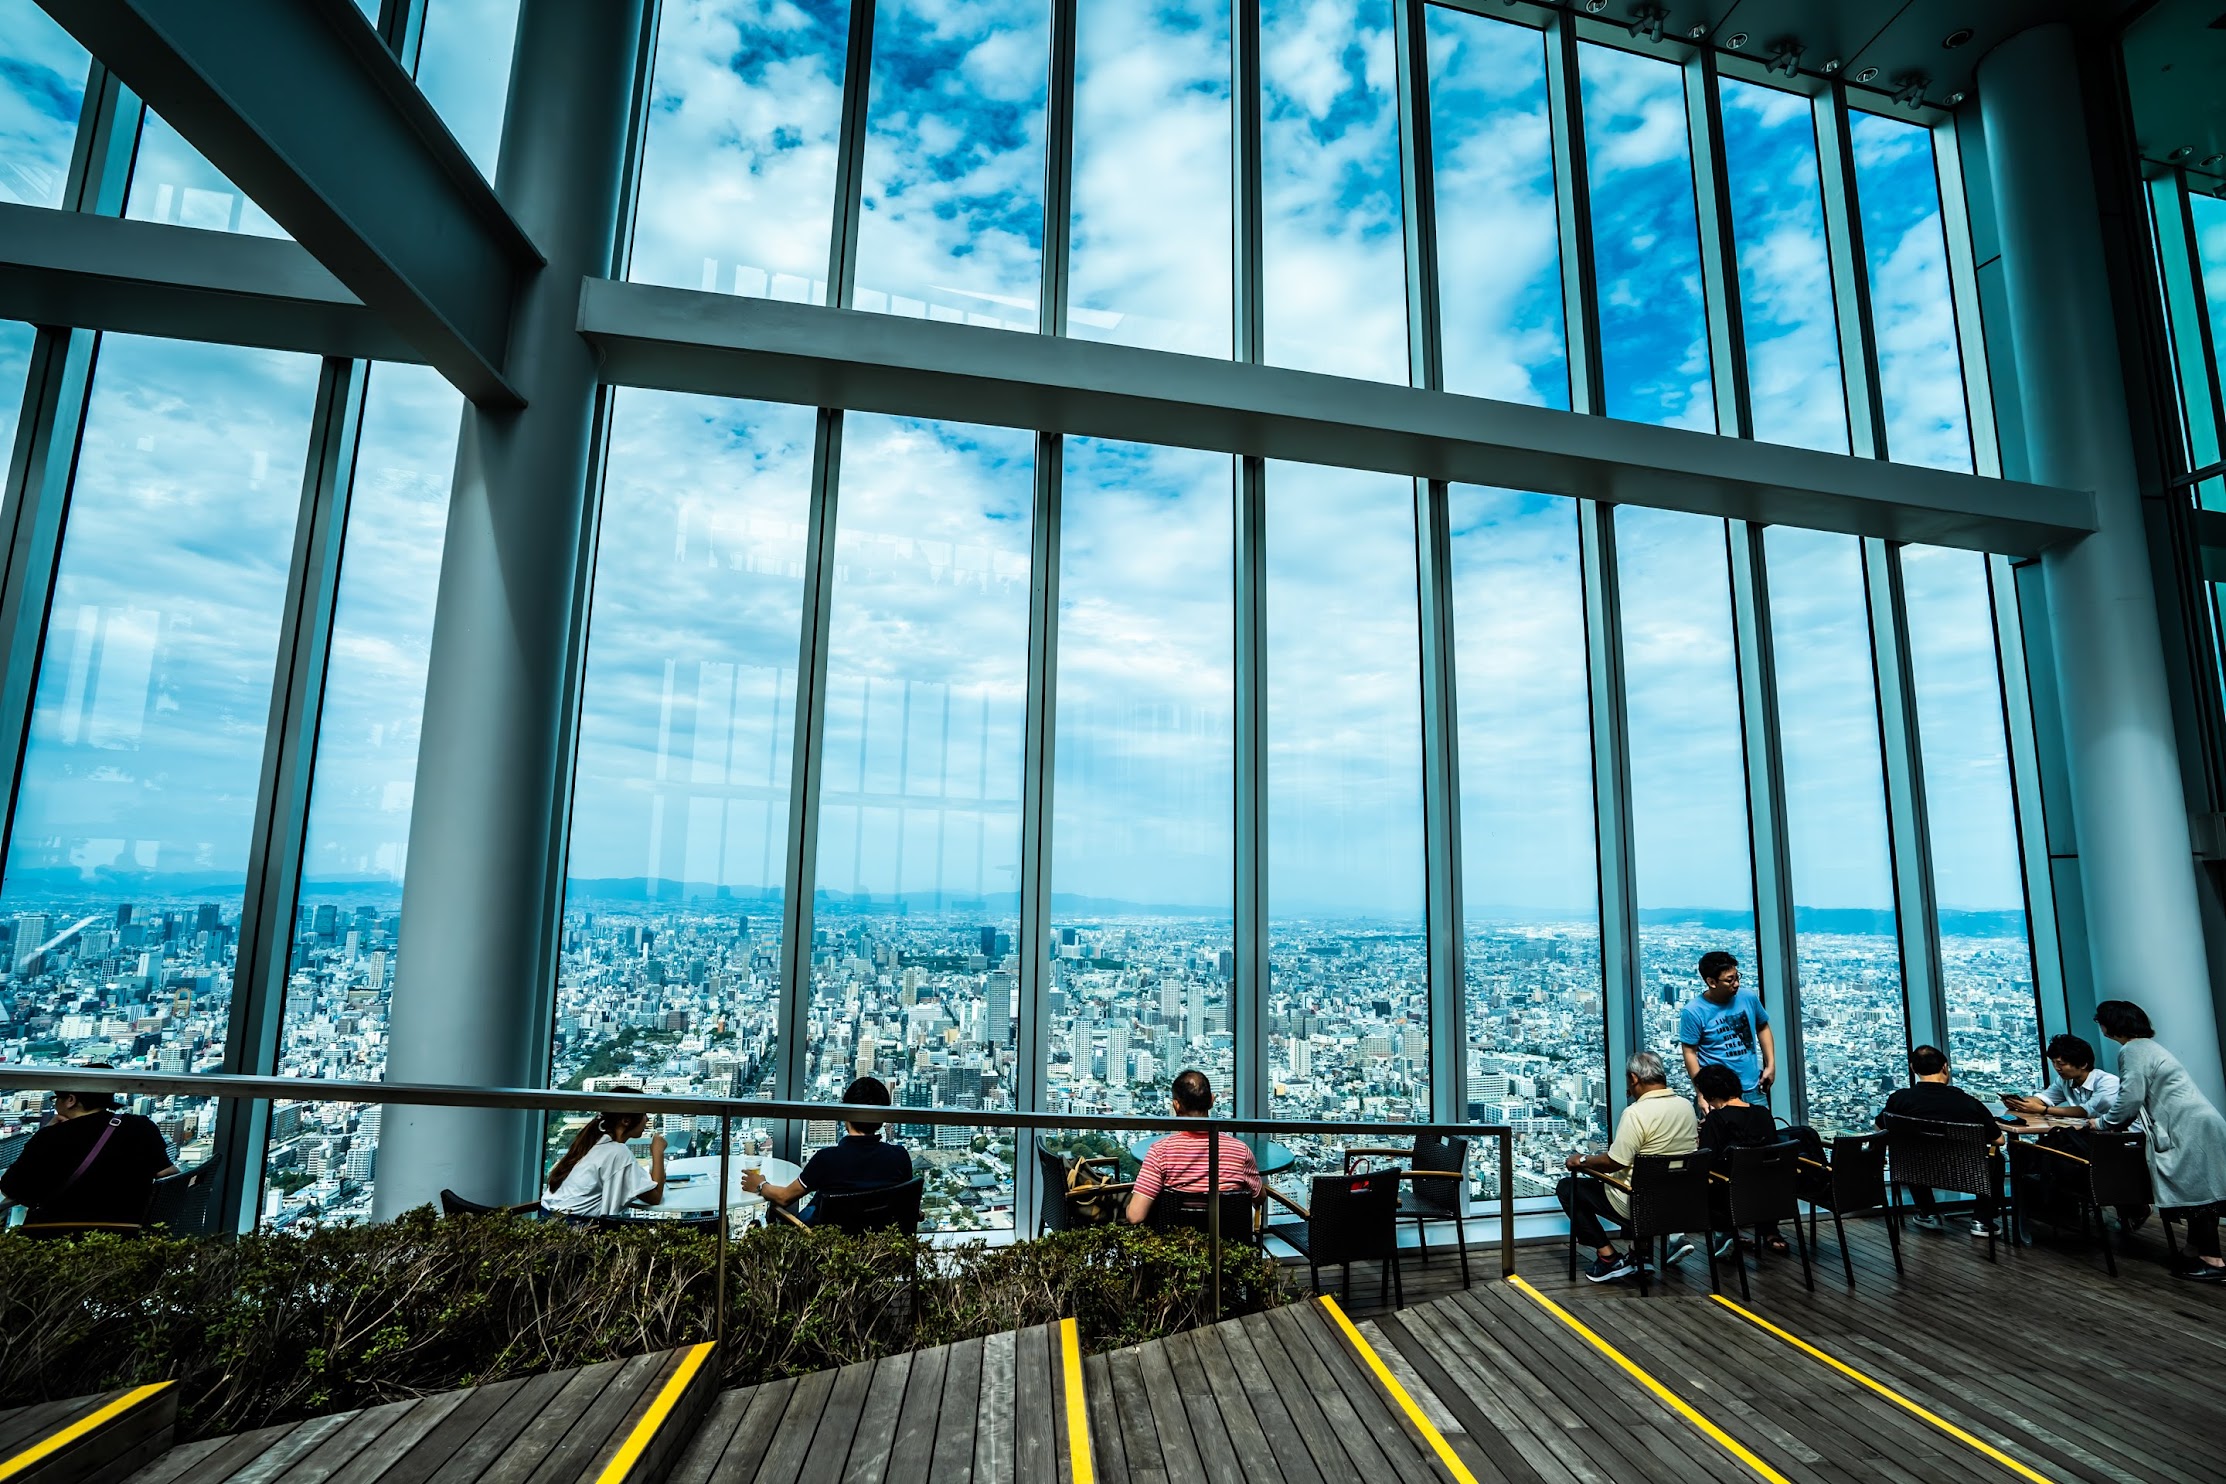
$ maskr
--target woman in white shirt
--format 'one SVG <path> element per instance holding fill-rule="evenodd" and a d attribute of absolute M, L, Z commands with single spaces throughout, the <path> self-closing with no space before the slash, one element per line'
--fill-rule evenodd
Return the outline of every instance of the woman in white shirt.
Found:
<path fill-rule="evenodd" d="M 649 1168 L 645 1171 L 628 1148 L 628 1140 L 638 1136 L 647 1124 L 648 1114 L 638 1112 L 605 1112 L 583 1128 L 550 1172 L 541 1204 L 546 1213 L 568 1218 L 615 1216 L 631 1204 L 660 1205 L 665 1187 L 665 1139 L 661 1133 L 651 1136 Z"/>

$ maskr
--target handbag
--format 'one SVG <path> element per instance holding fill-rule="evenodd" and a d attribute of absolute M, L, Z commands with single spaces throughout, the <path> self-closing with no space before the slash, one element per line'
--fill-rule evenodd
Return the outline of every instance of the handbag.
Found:
<path fill-rule="evenodd" d="M 1068 1165 L 1067 1186 L 1072 1225 L 1085 1227 L 1108 1224 L 1118 1219 L 1126 1198 L 1125 1190 L 1098 1191 L 1098 1187 L 1116 1184 L 1110 1173 L 1095 1165 L 1078 1160 Z"/>

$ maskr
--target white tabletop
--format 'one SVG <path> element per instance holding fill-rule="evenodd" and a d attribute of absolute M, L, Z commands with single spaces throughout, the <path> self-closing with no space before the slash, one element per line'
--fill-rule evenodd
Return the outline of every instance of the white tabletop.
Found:
<path fill-rule="evenodd" d="M 717 1184 L 720 1156 L 714 1155 L 668 1158 L 665 1163 L 667 1184 L 664 1200 L 655 1210 L 675 1214 L 704 1214 L 718 1210 Z M 729 1161 L 729 1210 L 762 1206 L 762 1196 L 743 1192 L 741 1181 L 744 1171 L 757 1168 L 774 1184 L 787 1184 L 799 1178 L 801 1166 L 783 1159 L 735 1154 Z"/>

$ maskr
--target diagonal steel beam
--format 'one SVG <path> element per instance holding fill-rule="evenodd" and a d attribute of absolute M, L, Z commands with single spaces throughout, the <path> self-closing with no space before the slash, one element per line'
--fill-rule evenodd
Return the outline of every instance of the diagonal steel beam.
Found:
<path fill-rule="evenodd" d="M 515 292 L 544 261 L 361 12 L 347 0 L 39 0 L 52 16 L 322 262 L 331 273 L 469 397 L 487 407 L 522 405 L 504 373 Z"/>

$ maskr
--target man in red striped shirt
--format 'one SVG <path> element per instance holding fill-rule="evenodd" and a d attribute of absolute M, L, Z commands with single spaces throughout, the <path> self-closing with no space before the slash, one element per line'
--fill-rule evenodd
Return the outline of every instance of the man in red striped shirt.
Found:
<path fill-rule="evenodd" d="M 1129 1223 L 1143 1223 L 1149 1216 L 1154 1200 L 1161 1192 L 1202 1193 L 1208 1189 L 1209 1151 L 1207 1131 L 1173 1133 L 1153 1144 L 1142 1161 L 1126 1211 Z M 1257 1202 L 1263 1199 L 1263 1185 L 1251 1150 L 1233 1135 L 1221 1133 L 1218 1157 L 1220 1189 L 1225 1192 L 1245 1191 Z M 1206 1119 L 1215 1100 L 1208 1078 L 1197 1069 L 1187 1069 L 1173 1079 L 1172 1108 L 1175 1117 Z"/>

